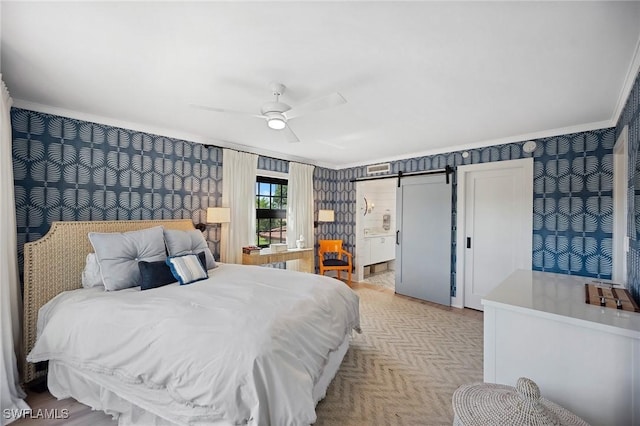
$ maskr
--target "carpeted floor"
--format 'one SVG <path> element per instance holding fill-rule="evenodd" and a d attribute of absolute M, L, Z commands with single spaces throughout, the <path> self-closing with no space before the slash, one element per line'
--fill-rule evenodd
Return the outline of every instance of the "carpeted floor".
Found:
<path fill-rule="evenodd" d="M 481 381 L 483 373 L 483 330 L 482 313 L 445 307 L 408 298 L 371 286 L 355 286 L 360 298 L 362 335 L 354 335 L 350 348 L 336 377 L 328 389 L 327 397 L 317 405 L 318 425 L 451 425 L 453 418 L 451 398 L 456 388 L 462 384 Z"/>

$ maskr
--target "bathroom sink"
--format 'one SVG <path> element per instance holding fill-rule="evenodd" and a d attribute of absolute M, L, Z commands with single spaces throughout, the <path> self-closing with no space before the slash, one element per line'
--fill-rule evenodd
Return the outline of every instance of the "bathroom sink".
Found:
<path fill-rule="evenodd" d="M 392 236 L 393 234 L 392 230 L 387 230 L 375 228 L 365 228 L 364 231 L 364 236 L 367 237 L 379 237 Z"/>

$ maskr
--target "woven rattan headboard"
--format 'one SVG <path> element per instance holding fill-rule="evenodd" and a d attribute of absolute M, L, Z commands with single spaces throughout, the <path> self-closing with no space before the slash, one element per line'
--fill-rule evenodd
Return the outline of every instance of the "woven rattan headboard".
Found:
<path fill-rule="evenodd" d="M 194 228 L 192 221 L 188 219 L 174 220 L 101 221 L 59 222 L 53 222 L 49 231 L 42 239 L 24 244 L 24 307 L 23 330 L 23 382 L 28 383 L 45 374 L 45 370 L 36 372 L 34 364 L 26 362 L 26 356 L 35 345 L 38 310 L 46 303 L 61 292 L 81 288 L 81 275 L 84 268 L 87 254 L 93 251 L 88 236 L 88 232 L 124 232 L 142 229 L 160 225 L 170 229 L 189 230 Z"/>

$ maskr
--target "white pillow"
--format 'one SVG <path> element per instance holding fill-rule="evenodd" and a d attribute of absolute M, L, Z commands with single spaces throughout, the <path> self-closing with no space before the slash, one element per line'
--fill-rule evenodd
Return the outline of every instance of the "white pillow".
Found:
<path fill-rule="evenodd" d="M 197 230 L 184 231 L 180 230 L 164 229 L 164 236 L 169 256 L 180 256 L 188 254 L 197 254 L 203 251 L 205 252 L 206 262 L 206 269 L 212 269 L 217 266 L 212 254 L 201 231 Z"/>
<path fill-rule="evenodd" d="M 86 262 L 85 267 L 82 273 L 82 286 L 85 288 L 89 288 L 97 286 L 103 286 L 102 277 L 100 273 L 100 268 L 97 259 L 96 255 L 93 253 L 89 253 L 86 258 Z"/>
<path fill-rule="evenodd" d="M 111 291 L 132 287 L 139 286 L 141 281 L 141 275 L 138 265 L 139 261 L 153 262 L 166 260 L 166 256 L 162 226 L 121 233 L 101 233 L 89 232 L 88 237 L 93 246 L 100 268 L 101 277 L 106 290 Z"/>

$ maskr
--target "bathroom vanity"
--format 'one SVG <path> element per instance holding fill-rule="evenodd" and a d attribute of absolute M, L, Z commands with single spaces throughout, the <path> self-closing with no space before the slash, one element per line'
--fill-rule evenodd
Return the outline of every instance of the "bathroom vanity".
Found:
<path fill-rule="evenodd" d="M 640 425 L 640 313 L 624 311 L 585 303 L 585 284 L 594 281 L 590 278 L 534 271 L 519 270 L 513 273 L 482 300 L 484 307 L 484 382 L 514 385 L 520 376 L 530 378 L 538 384 L 544 397 L 557 403 L 575 413 L 593 425 Z"/>
<path fill-rule="evenodd" d="M 365 230 L 363 253 L 363 265 L 369 265 L 389 261 L 395 259 L 395 241 L 394 234 L 388 231 L 381 230 L 377 231 L 369 231 Z"/>

